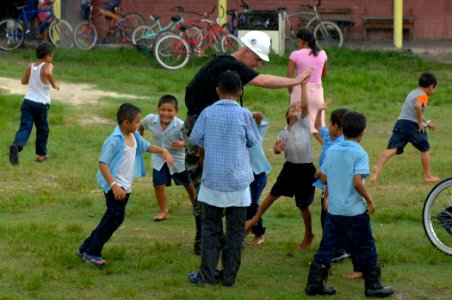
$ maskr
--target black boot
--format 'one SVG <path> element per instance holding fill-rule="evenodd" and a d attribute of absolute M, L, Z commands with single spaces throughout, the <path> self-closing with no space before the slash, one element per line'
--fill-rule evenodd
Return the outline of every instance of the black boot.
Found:
<path fill-rule="evenodd" d="M 365 282 L 365 297 L 377 297 L 381 298 L 390 296 L 394 293 L 394 289 L 390 286 L 389 287 L 385 287 L 381 284 L 380 280 L 381 272 L 381 266 L 377 265 L 373 267 L 367 267 L 363 268 L 363 275 Z"/>
<path fill-rule="evenodd" d="M 311 262 L 310 269 L 308 277 L 308 281 L 304 292 L 308 295 L 331 295 L 335 294 L 335 289 L 324 286 L 324 282 L 328 276 L 328 272 L 329 268 L 324 265 L 315 262 Z"/>
<path fill-rule="evenodd" d="M 194 254 L 199 256 L 200 254 L 201 256 L 201 216 L 199 215 L 200 216 L 195 216 L 196 230 L 196 232 L 194 244 Z"/>

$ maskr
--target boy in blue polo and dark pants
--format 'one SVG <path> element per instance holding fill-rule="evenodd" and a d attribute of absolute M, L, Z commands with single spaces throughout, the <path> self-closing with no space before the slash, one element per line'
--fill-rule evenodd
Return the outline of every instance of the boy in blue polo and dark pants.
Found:
<path fill-rule="evenodd" d="M 328 193 L 328 212 L 326 216 L 322 239 L 318 250 L 311 264 L 305 291 L 309 295 L 333 295 L 336 289 L 325 287 L 324 282 L 327 277 L 331 261 L 336 251 L 343 245 L 347 245 L 347 249 L 355 259 L 354 263 L 358 264 L 362 271 L 365 281 L 365 296 L 370 297 L 383 297 L 390 296 L 394 291 L 392 287 L 383 287 L 380 281 L 381 269 L 377 262 L 378 258 L 374 239 L 373 239 L 369 216 L 375 213 L 375 205 L 364 184 L 364 178 L 369 175 L 369 168 L 368 155 L 359 144 L 362 138 L 366 124 L 366 118 L 360 113 L 351 111 L 344 114 L 342 121 L 342 129 L 345 140 L 335 144 L 330 147 L 321 168 L 321 181 L 327 184 L 326 193 Z"/>
<path fill-rule="evenodd" d="M 236 101 L 242 93 L 242 86 L 240 78 L 237 73 L 228 70 L 220 75 L 216 89 L 220 100 L 216 102 L 202 111 L 189 137 L 190 141 L 199 147 L 199 154 L 203 169 L 201 184 L 198 195 L 198 199 L 202 204 L 201 227 L 201 264 L 199 272 L 193 272 L 188 275 L 188 279 L 193 283 L 200 285 L 212 285 L 218 282 L 225 286 L 233 286 L 241 263 L 241 255 L 243 246 L 247 208 L 251 204 L 250 184 L 254 179 L 253 172 L 249 160 L 247 148 L 252 147 L 260 142 L 259 133 L 250 111 L 240 106 Z M 215 271 L 221 254 L 223 271 Z M 226 232 L 223 233 L 222 218 L 224 212 L 226 217 Z"/>

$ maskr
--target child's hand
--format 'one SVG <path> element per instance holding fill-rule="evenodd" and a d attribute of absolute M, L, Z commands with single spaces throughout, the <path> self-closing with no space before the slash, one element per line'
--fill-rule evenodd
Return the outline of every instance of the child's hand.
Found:
<path fill-rule="evenodd" d="M 60 87 L 58 83 L 55 83 L 54 89 L 58 90 L 59 92 Z"/>
<path fill-rule="evenodd" d="M 164 149 L 162 152 L 162 156 L 164 161 L 167 163 L 168 167 L 173 167 L 174 165 L 174 160 L 172 156 L 169 152 L 168 150 Z"/>
<path fill-rule="evenodd" d="M 436 130 L 437 127 L 434 123 L 430 122 L 427 124 L 427 128 L 429 128 L 432 132 Z"/>
<path fill-rule="evenodd" d="M 118 184 L 114 184 L 112 187 L 112 191 L 114 195 L 115 200 L 119 201 L 123 201 L 126 197 L 126 193 L 125 192 Z"/>
<path fill-rule="evenodd" d="M 285 143 L 281 140 L 276 140 L 276 141 L 273 148 L 274 148 L 274 152 L 277 154 L 279 154 L 284 151 L 285 147 Z"/>
<path fill-rule="evenodd" d="M 258 222 L 254 222 L 254 218 L 251 219 L 247 221 L 246 220 L 245 230 L 245 234 L 248 235 L 251 231 L 253 226 L 254 227 L 257 223 Z"/>
<path fill-rule="evenodd" d="M 171 144 L 171 148 L 174 149 L 183 149 L 184 147 L 184 141 L 178 140 L 175 141 Z"/>
<path fill-rule="evenodd" d="M 326 196 L 324 196 L 324 199 L 322 208 L 324 212 L 327 212 L 328 210 L 328 197 Z"/>
<path fill-rule="evenodd" d="M 328 109 L 328 107 L 332 102 L 332 100 L 330 99 L 326 99 L 321 105 L 319 108 L 320 111 Z"/>
<path fill-rule="evenodd" d="M 261 124 L 261 123 L 263 119 L 263 114 L 260 112 L 253 112 L 252 114 L 253 118 L 258 125 Z"/>
<path fill-rule="evenodd" d="M 312 73 L 312 68 L 309 68 L 302 73 L 298 75 L 296 79 L 299 80 L 300 84 L 305 84 L 302 82 L 308 81 Z"/>
<path fill-rule="evenodd" d="M 371 199 L 368 203 L 367 201 L 367 214 L 371 215 L 375 214 L 376 210 L 376 207 L 373 201 Z"/>

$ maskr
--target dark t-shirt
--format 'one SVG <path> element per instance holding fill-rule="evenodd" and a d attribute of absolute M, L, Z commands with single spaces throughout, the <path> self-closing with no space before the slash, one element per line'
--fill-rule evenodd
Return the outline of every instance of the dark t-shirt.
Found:
<path fill-rule="evenodd" d="M 243 87 L 244 86 L 260 74 L 258 73 L 251 69 L 250 69 L 230 55 L 220 55 L 213 58 L 205 65 L 201 68 L 186 88 L 185 99 L 185 104 L 188 110 L 188 115 L 199 115 L 203 109 L 219 100 L 217 93 L 216 94 L 217 81 L 220 75 L 225 71 L 229 70 L 237 72 L 242 82 Z"/>

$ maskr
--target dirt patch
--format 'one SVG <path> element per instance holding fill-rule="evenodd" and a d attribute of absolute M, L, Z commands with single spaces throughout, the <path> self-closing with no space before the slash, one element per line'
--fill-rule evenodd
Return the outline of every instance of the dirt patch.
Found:
<path fill-rule="evenodd" d="M 80 84 L 63 82 L 59 82 L 60 86 L 60 90 L 51 90 L 51 100 L 67 104 L 74 105 L 92 104 L 97 102 L 102 97 L 106 97 L 128 99 L 145 99 L 146 97 L 110 92 L 97 89 L 94 85 L 86 84 Z M 20 83 L 20 80 L 0 77 L 0 93 L 7 94 L 24 95 L 26 91 L 27 86 Z M 78 122 L 85 125 L 90 124 L 110 124 L 112 120 L 108 120 L 95 115 L 91 115 L 82 119 L 78 119 Z"/>

